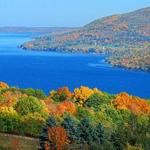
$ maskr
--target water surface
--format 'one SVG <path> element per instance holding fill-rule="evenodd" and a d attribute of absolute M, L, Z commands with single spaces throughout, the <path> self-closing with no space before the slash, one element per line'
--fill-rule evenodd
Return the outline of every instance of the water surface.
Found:
<path fill-rule="evenodd" d="M 118 93 L 122 91 L 128 92 L 128 93 L 146 98 L 150 98 L 150 74 L 145 72 L 133 71 L 120 68 L 113 68 L 110 64 L 105 63 L 104 59 L 105 55 L 85 54 L 87 55 L 79 54 L 66 54 L 50 52 L 40 52 L 26 51 L 17 47 L 25 41 L 31 40 L 31 37 L 35 36 L 35 34 L 27 33 L 15 34 L 17 33 L 0 33 L 0 80 L 8 83 L 9 85 L 24 88 L 32 87 L 33 88 L 43 89 L 47 93 L 52 89 L 56 89 L 63 86 L 68 86 L 72 90 L 76 87 L 83 85 L 91 87 L 91 88 L 96 87 L 104 91 L 112 93 Z"/>

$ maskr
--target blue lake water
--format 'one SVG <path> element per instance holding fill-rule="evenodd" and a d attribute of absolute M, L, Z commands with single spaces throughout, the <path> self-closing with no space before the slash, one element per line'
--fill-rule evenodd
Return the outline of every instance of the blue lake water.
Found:
<path fill-rule="evenodd" d="M 114 68 L 110 65 L 104 62 L 104 55 L 88 54 L 66 54 L 50 52 L 40 52 L 26 51 L 16 47 L 26 41 L 31 40 L 31 37 L 35 36 L 35 34 L 27 33 L 22 33 L 18 34 L 14 33 L 0 33 L 0 80 L 6 82 L 10 85 L 22 88 L 26 88 L 33 87 L 31 88 L 43 89 L 47 93 L 52 89 L 56 89 L 60 87 L 67 86 L 72 90 L 76 87 L 83 85 L 91 87 L 91 88 L 96 87 L 104 91 L 112 93 L 127 92 L 133 95 L 140 96 L 146 98 L 150 98 L 150 75 L 149 73 L 133 71 L 120 68 Z"/>

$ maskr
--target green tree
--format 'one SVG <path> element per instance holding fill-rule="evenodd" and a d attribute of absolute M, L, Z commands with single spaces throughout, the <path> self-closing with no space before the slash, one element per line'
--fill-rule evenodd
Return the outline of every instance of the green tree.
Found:
<path fill-rule="evenodd" d="M 29 113 L 33 113 L 37 112 L 41 113 L 43 111 L 44 107 L 42 103 L 36 98 L 31 96 L 27 97 L 24 97 L 18 100 L 14 107 L 17 112 L 21 115 L 27 115 Z"/>
<path fill-rule="evenodd" d="M 98 94 L 100 93 L 96 93 L 92 95 L 91 95 L 85 103 L 85 105 L 83 106 L 92 107 L 97 111 L 98 111 L 100 106 L 104 104 L 108 104 L 110 102 L 111 98 L 111 97 L 105 94 L 106 95 Z"/>
<path fill-rule="evenodd" d="M 96 143 L 101 144 L 103 144 L 105 139 L 105 134 L 103 125 L 100 123 L 96 126 L 95 132 L 96 130 L 96 140 L 95 138 Z"/>
<path fill-rule="evenodd" d="M 70 116 L 68 116 L 65 118 L 64 119 L 62 123 L 62 125 L 67 132 L 68 134 L 69 139 L 73 144 L 75 142 L 76 144 L 79 140 L 79 136 L 78 127 L 78 122 Z"/>
<path fill-rule="evenodd" d="M 43 126 L 45 124 L 46 120 L 40 113 L 30 113 L 22 117 L 22 131 L 24 134 L 32 136 L 37 137 L 39 136 Z"/>
<path fill-rule="evenodd" d="M 93 142 L 94 137 L 92 136 L 95 134 L 93 125 L 91 123 L 89 119 L 90 118 L 83 118 L 80 123 L 79 125 L 79 129 L 80 139 L 81 143 L 87 144 L 91 144 L 89 143 Z"/>
<path fill-rule="evenodd" d="M 101 105 L 101 107 L 99 108 L 99 112 L 100 111 L 106 114 L 106 116 L 107 116 L 112 119 L 113 123 L 117 126 L 123 123 L 124 122 L 121 112 L 120 114 L 120 110 L 119 112 L 118 110 L 114 108 L 114 106 L 106 104 L 105 104 Z"/>
<path fill-rule="evenodd" d="M 19 133 L 21 125 L 21 120 L 19 116 L 15 110 L 13 108 L 9 107 L 3 107 L 1 108 L 0 109 L 0 131 L 3 132 Z"/>
<path fill-rule="evenodd" d="M 21 89 L 21 92 L 28 95 L 29 96 L 33 96 L 38 98 L 39 99 L 45 99 L 46 97 L 45 93 L 41 90 L 37 89 L 28 88 L 26 89 Z"/>

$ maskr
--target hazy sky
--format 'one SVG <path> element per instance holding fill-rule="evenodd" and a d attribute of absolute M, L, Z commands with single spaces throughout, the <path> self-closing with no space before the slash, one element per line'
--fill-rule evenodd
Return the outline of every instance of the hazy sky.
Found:
<path fill-rule="evenodd" d="M 59 27 L 60 26 L 66 26 L 70 27 L 77 26 L 82 26 L 86 24 L 95 19 L 105 16 L 121 13 L 128 12 L 141 8 L 146 7 L 150 7 L 150 0 L 0 0 L 0 26 L 51 26 L 51 27 L 55 26 Z"/>

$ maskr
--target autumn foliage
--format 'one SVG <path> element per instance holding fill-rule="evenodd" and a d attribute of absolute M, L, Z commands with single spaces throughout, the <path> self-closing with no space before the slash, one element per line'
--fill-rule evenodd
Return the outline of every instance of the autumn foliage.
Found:
<path fill-rule="evenodd" d="M 73 102 L 65 101 L 63 102 L 62 102 L 58 104 L 51 103 L 47 105 L 49 114 L 54 115 L 61 115 L 65 113 L 63 112 L 69 112 L 67 113 L 74 114 L 76 111 L 76 107 L 74 103 Z"/>
<path fill-rule="evenodd" d="M 4 106 L 8 106 L 9 107 L 14 105 L 19 99 L 23 97 L 27 97 L 27 95 L 25 94 L 20 93 L 22 92 L 15 92 L 15 93 L 11 91 L 7 91 L 2 94 L 1 95 L 0 107 Z"/>
<path fill-rule="evenodd" d="M 98 88 L 91 89 L 87 87 L 83 86 L 79 87 L 81 88 L 75 88 L 74 91 L 74 96 L 77 101 L 79 105 L 83 105 L 86 100 L 92 95 L 95 93 L 100 93 L 102 92 L 97 89 Z"/>
<path fill-rule="evenodd" d="M 72 98 L 72 94 L 69 89 L 68 87 L 63 87 L 61 88 L 57 89 L 59 90 L 52 90 L 50 93 L 49 98 L 56 102 L 61 102 Z"/>
<path fill-rule="evenodd" d="M 41 149 L 48 150 L 79 149 L 85 149 L 84 145 L 88 146 L 88 149 L 112 149 L 113 146 L 116 149 L 130 149 L 142 147 L 146 150 L 149 145 L 150 109 L 150 105 L 149 101 L 138 97 L 128 95 L 127 93 L 122 93 L 115 95 L 103 92 L 95 88 L 91 89 L 82 85 L 80 88 L 76 88 L 72 94 L 67 87 L 52 91 L 49 96 L 44 95 L 41 91 L 37 91 L 33 89 L 26 89 L 12 88 L 0 89 L 0 132 L 2 133 L 21 134 L 27 136 L 39 137 L 39 144 Z M 21 145 L 20 141 L 17 139 L 13 139 L 11 143 L 12 149 L 19 149 Z M 74 144 L 80 147 L 74 148 Z"/>
<path fill-rule="evenodd" d="M 113 102 L 116 108 L 119 109 L 124 109 L 131 110 L 133 113 L 138 114 L 142 113 L 149 114 L 150 114 L 150 107 L 147 102 L 146 100 L 136 97 L 128 95 L 127 93 L 121 93 L 119 94 L 118 94 L 116 98 Z"/>
<path fill-rule="evenodd" d="M 62 87 L 64 88 L 59 88 L 57 91 L 58 95 L 60 95 L 65 94 L 67 98 L 71 98 L 72 94 L 69 89 L 68 87 Z"/>
<path fill-rule="evenodd" d="M 64 112 L 69 112 L 67 113 L 74 114 L 76 111 L 76 107 L 74 103 L 67 101 L 65 101 L 61 103 L 57 106 L 57 108 L 62 115 Z"/>
<path fill-rule="evenodd" d="M 85 101 L 93 94 L 94 94 L 93 90 L 88 88 L 88 87 L 81 86 L 80 88 L 76 88 L 74 91 L 74 96 L 76 99 L 80 99 L 84 101 Z"/>
<path fill-rule="evenodd" d="M 61 150 L 63 149 L 66 144 L 67 146 L 68 141 L 68 137 L 66 132 L 64 128 L 63 127 L 59 127 L 55 126 L 56 127 L 49 127 L 48 130 L 48 142 L 45 143 L 45 150 Z"/>
<path fill-rule="evenodd" d="M 8 84 L 4 83 L 5 82 L 0 82 L 0 89 L 2 89 L 9 88 Z"/>

